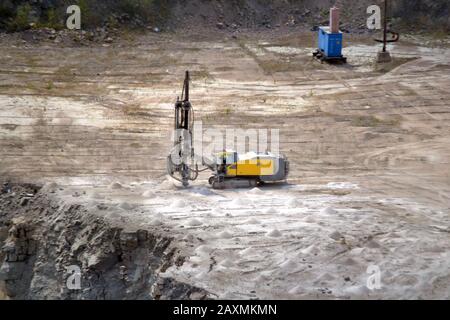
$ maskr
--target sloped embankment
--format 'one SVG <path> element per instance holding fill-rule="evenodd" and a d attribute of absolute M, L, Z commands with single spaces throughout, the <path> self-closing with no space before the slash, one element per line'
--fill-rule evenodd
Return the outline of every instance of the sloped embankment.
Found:
<path fill-rule="evenodd" d="M 0 291 L 9 298 L 14 299 L 195 299 L 206 298 L 206 292 L 168 279 L 159 279 L 158 274 L 173 264 L 183 261 L 171 238 L 146 230 L 135 230 L 114 225 L 89 211 L 80 205 L 67 204 L 51 197 L 45 190 L 30 186 L 15 186 L 11 192 L 0 195 L 0 280 Z M 81 269 L 81 289 L 70 290 L 67 285 L 67 280 L 73 284 L 77 283 L 67 270 L 75 265 Z"/>

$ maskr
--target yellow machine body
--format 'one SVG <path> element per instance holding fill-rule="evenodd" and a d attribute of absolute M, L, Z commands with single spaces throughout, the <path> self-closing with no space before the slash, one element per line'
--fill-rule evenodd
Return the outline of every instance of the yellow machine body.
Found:
<path fill-rule="evenodd" d="M 273 159 L 254 159 L 248 160 L 238 161 L 228 166 L 227 164 L 226 177 L 235 177 L 242 176 L 246 177 L 251 176 L 266 176 L 274 174 L 275 166 Z"/>
<path fill-rule="evenodd" d="M 224 178 L 254 178 L 261 181 L 278 181 L 286 179 L 288 171 L 286 159 L 269 153 L 264 154 L 251 152 L 244 154 L 239 154 L 236 152 L 221 152 L 216 155 L 216 157 L 220 166 L 219 170 L 223 175 Z"/>

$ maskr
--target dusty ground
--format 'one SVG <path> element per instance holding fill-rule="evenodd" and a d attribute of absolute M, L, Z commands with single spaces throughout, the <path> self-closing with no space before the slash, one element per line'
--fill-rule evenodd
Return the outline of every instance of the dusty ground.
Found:
<path fill-rule="evenodd" d="M 99 213 L 111 219 L 146 226 L 155 226 L 178 239 L 188 260 L 181 266 L 168 269 L 168 275 L 208 290 L 215 298 L 449 298 L 450 198 L 450 92 L 450 50 L 443 47 L 431 48 L 404 42 L 391 48 L 397 62 L 381 69 L 372 63 L 378 47 L 363 39 L 349 39 L 344 52 L 350 62 L 345 66 L 320 64 L 310 58 L 316 35 L 307 33 L 299 36 L 265 37 L 232 39 L 146 35 L 114 45 L 76 48 L 51 44 L 29 45 L 3 38 L 0 53 L 0 173 L 3 180 L 45 183 L 57 182 L 62 188 L 55 194 L 70 202 L 85 203 L 94 210 L 100 201 L 110 209 Z M 193 72 L 192 97 L 197 119 L 202 119 L 205 126 L 280 129 L 280 146 L 291 162 L 289 185 L 250 190 L 213 191 L 208 188 L 205 174 L 191 189 L 183 190 L 166 180 L 164 168 L 172 122 L 172 103 L 180 92 L 183 72 L 188 69 Z M 383 289 L 370 291 L 366 287 L 368 265 L 380 266 Z M 121 188 L 111 188 L 112 182 L 120 182 Z"/>

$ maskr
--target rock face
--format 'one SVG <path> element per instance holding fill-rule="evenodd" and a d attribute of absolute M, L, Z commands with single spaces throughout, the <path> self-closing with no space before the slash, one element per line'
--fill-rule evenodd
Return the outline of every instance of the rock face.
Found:
<path fill-rule="evenodd" d="M 283 26 L 291 27 L 298 24 L 317 25 L 327 21 L 329 8 L 335 4 L 336 0 L 295 0 L 291 1 L 261 0 L 231 0 L 227 1 L 215 0 L 210 1 L 194 0 L 189 1 L 179 0 L 170 1 L 166 0 L 124 0 L 110 1 L 91 0 L 79 2 L 82 12 L 82 22 L 83 28 L 93 28 L 110 23 L 117 25 L 123 24 L 149 28 L 158 33 L 160 28 L 169 29 L 176 29 L 182 26 L 180 31 L 195 26 L 234 30 L 241 28 L 268 28 Z M 32 23 L 36 25 L 44 25 L 48 27 L 63 26 L 66 15 L 65 10 L 72 2 L 65 0 L 1 0 L 0 5 L 0 28 L 17 27 L 23 28 Z M 450 28 L 449 16 L 450 6 L 448 0 L 391 0 L 391 16 L 401 20 L 405 26 L 414 27 L 411 23 L 418 27 L 424 26 Z M 370 0 L 355 1 L 351 0 L 343 0 L 338 2 L 342 9 L 342 28 L 349 29 L 364 29 L 367 17 L 366 8 L 374 2 Z"/>
<path fill-rule="evenodd" d="M 157 276 L 177 261 L 182 260 L 173 244 L 171 239 L 146 230 L 128 230 L 112 225 L 77 205 L 70 205 L 51 200 L 42 192 L 38 192 L 25 206 L 21 205 L 23 194 L 31 191 L 26 188 L 14 186 L 12 193 L 0 195 L 0 288 L 6 296 L 12 299 L 185 299 L 206 297 L 206 292 L 168 279 L 161 279 Z M 81 274 L 79 287 L 70 286 L 72 273 L 68 271 L 73 267 L 79 268 Z"/>
<path fill-rule="evenodd" d="M 419 24 L 415 27 L 419 27 L 424 24 L 432 26 L 436 29 L 442 26 L 449 28 L 450 26 L 450 2 L 446 0 L 395 0 L 392 3 L 392 12 L 395 17 L 399 17 L 406 21 Z"/>

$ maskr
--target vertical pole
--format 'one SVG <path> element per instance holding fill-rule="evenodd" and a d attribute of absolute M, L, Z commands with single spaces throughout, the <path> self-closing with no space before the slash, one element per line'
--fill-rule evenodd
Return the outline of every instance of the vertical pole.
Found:
<path fill-rule="evenodd" d="M 384 25 L 383 42 L 383 52 L 386 52 L 387 40 L 387 0 L 384 0 Z"/>
<path fill-rule="evenodd" d="M 189 86 L 190 78 L 189 71 L 186 71 L 185 80 L 185 101 L 189 101 Z"/>
<path fill-rule="evenodd" d="M 185 130 L 189 130 L 190 129 L 189 126 L 190 125 L 189 120 L 190 107 L 189 102 L 189 85 L 190 80 L 189 71 L 186 71 L 185 82 L 185 86 L 184 84 L 185 90 L 185 95 L 183 103 L 184 121 L 184 128 Z"/>

